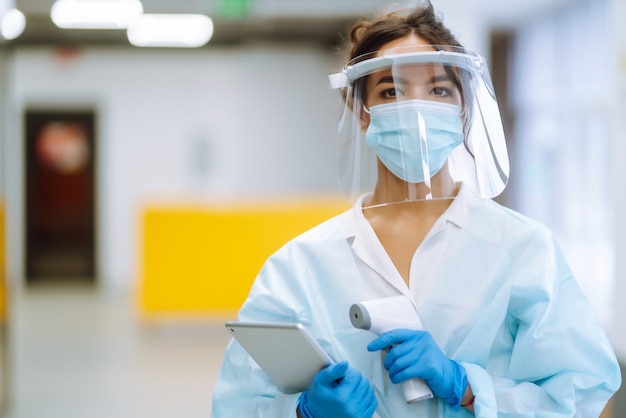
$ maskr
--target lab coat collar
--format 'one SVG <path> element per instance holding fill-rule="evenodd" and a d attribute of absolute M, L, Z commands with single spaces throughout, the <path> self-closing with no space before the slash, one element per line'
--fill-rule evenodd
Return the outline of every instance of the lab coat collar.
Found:
<path fill-rule="evenodd" d="M 356 203 L 352 209 L 344 213 L 342 220 L 346 233 L 346 240 L 351 247 L 354 255 L 360 259 L 363 263 L 376 272 L 401 293 L 410 296 L 407 286 L 383 247 L 374 230 L 363 214 L 362 205 L 363 201 L 370 197 L 367 194 L 362 196 Z M 368 274 L 362 272 L 365 276 Z"/>
<path fill-rule="evenodd" d="M 363 214 L 363 202 L 371 196 L 365 193 L 356 203 L 352 209 L 343 214 L 342 221 L 345 229 L 346 239 L 356 256 L 372 269 L 376 271 L 394 287 L 402 293 L 410 296 L 409 290 L 377 237 L 375 232 Z M 435 223 L 426 237 L 436 234 L 450 224 L 462 229 L 467 223 L 472 206 L 476 203 L 476 199 L 472 197 L 471 190 L 465 187 L 461 187 L 459 193 L 448 208 Z"/>
<path fill-rule="evenodd" d="M 461 184 L 459 192 L 448 208 L 442 215 L 440 219 L 444 222 L 453 224 L 459 228 L 464 228 L 467 224 L 472 207 L 475 205 L 480 198 L 476 197 L 473 193 L 471 187 L 465 186 Z"/>

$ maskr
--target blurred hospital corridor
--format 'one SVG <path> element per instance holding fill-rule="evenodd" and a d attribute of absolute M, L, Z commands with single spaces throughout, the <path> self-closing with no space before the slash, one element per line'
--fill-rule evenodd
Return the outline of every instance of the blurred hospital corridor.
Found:
<path fill-rule="evenodd" d="M 6 418 L 133 418 L 210 417 L 211 396 L 224 349 L 230 338 L 220 321 L 214 324 L 186 322 L 182 323 L 140 324 L 130 302 L 124 297 L 105 294 L 87 286 L 66 284 L 18 290 L 13 296 L 13 313 L 10 346 L 11 364 L 9 374 L 11 395 Z"/>
<path fill-rule="evenodd" d="M 291 239 L 350 208 L 347 190 L 340 191 L 341 175 L 351 181 L 353 153 L 338 150 L 348 102 L 329 82 L 329 75 L 340 75 L 348 52 L 347 31 L 358 20 L 392 8 L 413 7 L 420 0 L 113 0 L 114 4 L 130 3 L 135 23 L 147 16 L 185 15 L 206 26 L 191 32 L 205 36 L 191 46 L 178 39 L 145 46 L 131 42 L 129 28 L 84 27 L 77 12 L 74 27 L 61 27 L 51 18 L 54 4 L 109 3 L 78 0 L 0 0 L 0 418 L 210 418 L 213 390 L 230 337 L 223 322 L 235 318 L 265 260 Z M 497 202 L 545 225 L 557 239 L 577 281 L 597 313 L 623 370 L 626 363 L 626 206 L 626 0 L 430 0 L 458 41 L 485 58 L 488 97 L 502 120 L 506 141 L 508 181 Z M 603 418 L 626 418 L 626 388 L 616 394 Z"/>

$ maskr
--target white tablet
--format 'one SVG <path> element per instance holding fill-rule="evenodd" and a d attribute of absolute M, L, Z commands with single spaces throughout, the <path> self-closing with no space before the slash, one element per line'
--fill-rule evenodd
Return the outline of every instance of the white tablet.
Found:
<path fill-rule="evenodd" d="M 267 374 L 271 380 L 282 392 L 287 394 L 300 392 L 308 388 L 315 374 L 320 370 L 333 362 L 327 354 L 304 327 L 297 323 L 264 323 L 229 321 L 225 325 L 227 330 Z"/>

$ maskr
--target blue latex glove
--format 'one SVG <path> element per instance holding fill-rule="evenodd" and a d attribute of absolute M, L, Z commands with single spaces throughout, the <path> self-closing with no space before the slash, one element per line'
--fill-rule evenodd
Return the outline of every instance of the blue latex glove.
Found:
<path fill-rule="evenodd" d="M 374 391 L 369 382 L 358 370 L 348 367 L 348 362 L 340 362 L 322 369 L 314 378 L 309 388 L 300 395 L 299 402 L 300 414 L 305 418 L 371 418 L 377 407 L 377 401 L 374 395 Z"/>
<path fill-rule="evenodd" d="M 389 372 L 390 380 L 394 383 L 399 383 L 412 378 L 419 378 L 424 380 L 436 396 L 444 400 L 455 410 L 459 410 L 461 400 L 467 388 L 467 381 L 465 369 L 457 362 L 448 358 L 440 349 L 428 331 L 419 331 L 404 329 L 397 329 L 382 334 L 368 345 L 368 351 L 376 351 L 390 348 L 384 362 L 385 369 Z"/>

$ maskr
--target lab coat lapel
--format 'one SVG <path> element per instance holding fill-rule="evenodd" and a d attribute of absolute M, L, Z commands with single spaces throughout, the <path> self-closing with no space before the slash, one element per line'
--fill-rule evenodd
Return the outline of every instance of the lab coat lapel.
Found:
<path fill-rule="evenodd" d="M 360 202 L 358 202 L 352 210 L 345 213 L 342 220 L 346 229 L 346 236 L 347 242 L 351 245 L 354 256 L 363 262 L 358 264 L 360 272 L 363 277 L 370 277 L 372 274 L 362 271 L 365 267 L 374 271 L 383 280 L 387 282 L 393 287 L 401 293 L 411 297 L 411 295 L 408 288 L 382 245 L 373 229 L 362 213 Z"/>

